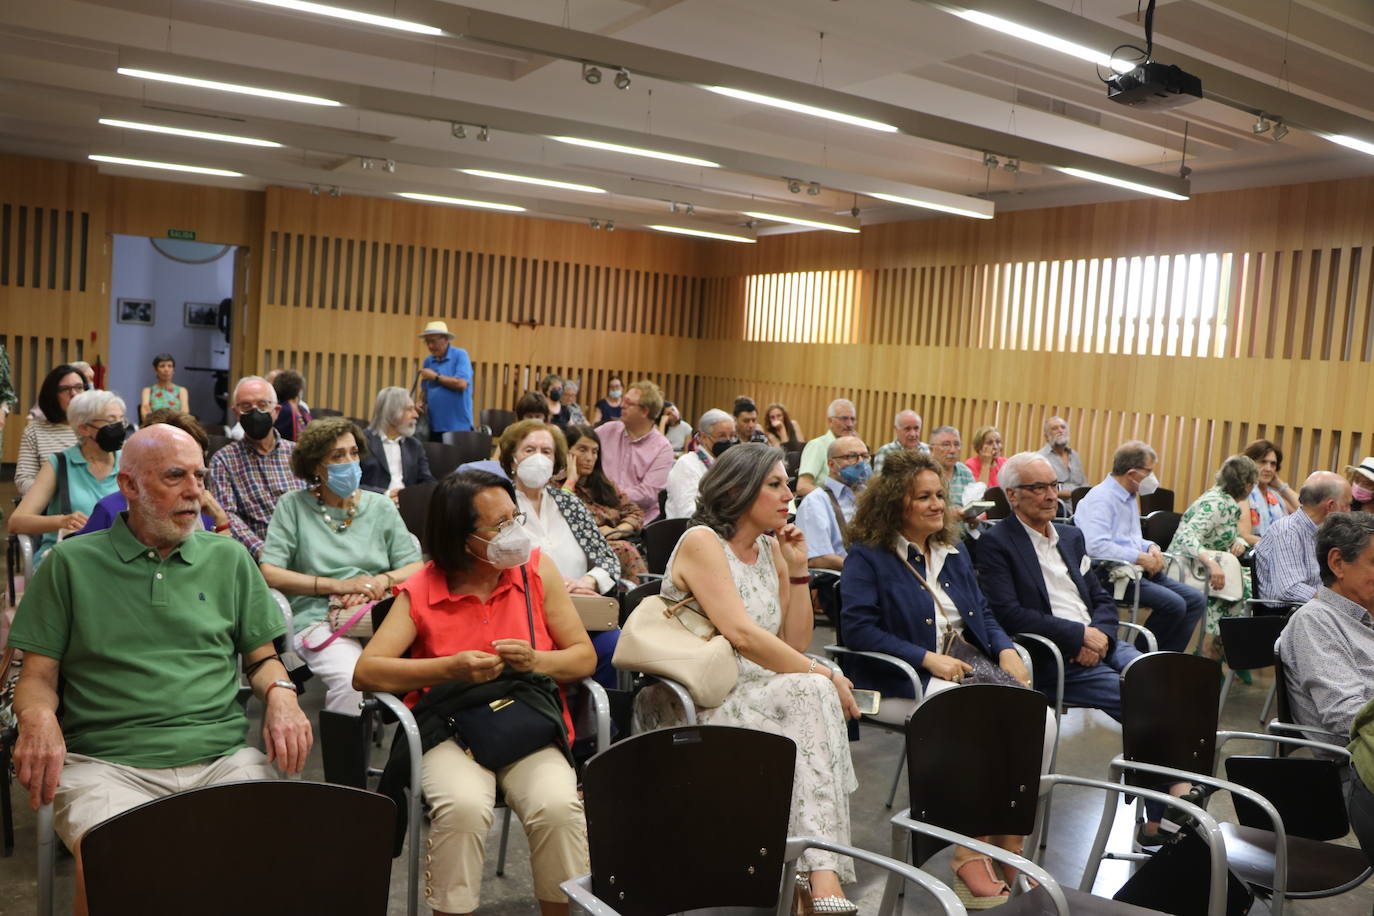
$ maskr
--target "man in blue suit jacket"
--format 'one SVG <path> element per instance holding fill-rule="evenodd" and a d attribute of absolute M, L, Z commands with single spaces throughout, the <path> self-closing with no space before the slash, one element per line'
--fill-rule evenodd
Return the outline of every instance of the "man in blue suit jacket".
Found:
<path fill-rule="evenodd" d="M 386 494 L 396 499 L 397 490 L 434 480 L 423 444 L 415 435 L 418 411 L 408 390 L 398 387 L 387 387 L 378 392 L 371 425 L 365 432 L 367 454 L 361 461 L 361 487 L 365 489 Z"/>
<path fill-rule="evenodd" d="M 1009 634 L 1036 633 L 1054 641 L 1065 659 L 1065 702 L 1098 708 L 1120 721 L 1120 671 L 1140 654 L 1133 645 L 1116 639 L 1119 611 L 1095 575 L 1088 575 L 1084 534 L 1072 526 L 1053 525 L 1058 503 L 1055 469 L 1040 453 L 1027 452 L 1012 456 L 999 472 L 999 480 L 1015 513 L 993 527 L 980 539 L 976 559 L 981 587 L 997 619 Z M 1052 684 L 1036 683 L 1039 689 L 1052 688 Z"/>

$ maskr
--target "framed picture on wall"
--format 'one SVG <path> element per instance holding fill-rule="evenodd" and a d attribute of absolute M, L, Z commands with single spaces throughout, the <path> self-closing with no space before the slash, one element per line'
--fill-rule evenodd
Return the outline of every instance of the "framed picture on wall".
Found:
<path fill-rule="evenodd" d="M 152 326 L 154 324 L 155 306 L 155 300 L 124 298 L 117 301 L 117 319 L 118 323 Z"/>
<path fill-rule="evenodd" d="M 207 303 L 185 302 L 184 307 L 184 326 L 188 328 L 205 329 L 217 329 L 217 324 L 219 307 L 217 303 Z"/>

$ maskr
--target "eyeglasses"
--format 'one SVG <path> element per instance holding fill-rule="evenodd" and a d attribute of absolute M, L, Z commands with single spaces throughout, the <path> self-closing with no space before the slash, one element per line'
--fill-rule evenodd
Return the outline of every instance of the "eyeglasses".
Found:
<path fill-rule="evenodd" d="M 527 516 L 525 512 L 519 512 L 514 514 L 511 518 L 504 521 L 495 526 L 484 526 L 475 528 L 473 533 L 484 531 L 492 531 L 497 533 L 498 535 L 514 526 L 524 526 Z"/>
<path fill-rule="evenodd" d="M 836 456 L 836 460 L 861 461 L 869 460 L 871 456 L 868 452 L 857 453 L 855 452 Z"/>
<path fill-rule="evenodd" d="M 75 394 L 86 390 L 86 384 L 74 384 L 70 385 L 59 386 L 57 389 L 57 394 Z"/>
<path fill-rule="evenodd" d="M 1042 496 L 1048 491 L 1057 491 L 1060 484 L 1056 481 L 1047 483 L 1036 483 L 1021 485 L 1009 488 L 1022 491 L 1027 492 L 1035 496 Z"/>
<path fill-rule="evenodd" d="M 833 416 L 829 418 L 843 423 L 854 423 L 856 420 L 856 416 L 851 415 L 849 416 Z"/>
<path fill-rule="evenodd" d="M 276 405 L 264 400 L 260 400 L 256 402 L 242 402 L 234 404 L 234 409 L 240 413 L 245 413 L 257 409 L 268 413 Z"/>

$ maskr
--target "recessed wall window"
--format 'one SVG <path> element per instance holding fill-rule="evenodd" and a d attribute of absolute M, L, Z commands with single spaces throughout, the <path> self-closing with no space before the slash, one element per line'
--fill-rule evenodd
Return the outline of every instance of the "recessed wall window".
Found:
<path fill-rule="evenodd" d="M 752 275 L 746 278 L 746 341 L 802 343 L 852 343 L 856 341 L 861 283 L 861 270 L 834 270 Z"/>

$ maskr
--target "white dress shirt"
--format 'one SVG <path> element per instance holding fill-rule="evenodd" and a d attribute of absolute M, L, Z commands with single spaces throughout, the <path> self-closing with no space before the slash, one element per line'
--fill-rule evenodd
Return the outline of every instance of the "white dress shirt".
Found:
<path fill-rule="evenodd" d="M 380 437 L 390 478 L 386 492 L 389 493 L 394 490 L 404 488 L 401 441 L 401 437 L 389 438 L 384 435 Z"/>
<path fill-rule="evenodd" d="M 686 452 L 674 462 L 667 479 L 667 497 L 664 514 L 664 518 L 685 518 L 694 514 L 697 504 L 698 488 L 700 480 L 706 473 L 707 467 L 694 449 Z"/>
<path fill-rule="evenodd" d="M 1091 624 L 1091 615 L 1077 588 L 1057 547 L 1059 542 L 1058 530 L 1050 524 L 1051 535 L 1047 537 L 1029 526 L 1016 515 L 1017 520 L 1025 530 L 1036 552 L 1053 616 L 1087 626 Z"/>
<path fill-rule="evenodd" d="M 944 645 L 946 631 L 952 629 L 957 633 L 962 633 L 963 623 L 961 614 L 955 603 L 946 594 L 940 582 L 940 574 L 947 555 L 958 552 L 956 547 L 941 544 L 930 545 L 930 550 L 926 558 L 925 581 L 933 595 L 936 605 L 934 616 L 936 631 L 935 652 L 941 652 Z M 904 561 L 908 559 L 908 548 L 914 546 L 906 539 L 899 535 L 895 547 L 896 554 Z M 920 584 L 912 579 L 915 587 L 920 588 Z"/>
<path fill-rule="evenodd" d="M 516 490 L 517 509 L 527 515 L 524 527 L 534 545 L 553 559 L 561 575 L 566 579 L 575 579 L 589 574 L 596 583 L 598 591 L 604 593 L 614 581 L 606 571 L 599 568 L 589 569 L 586 555 L 554 500 L 548 493 L 542 493 L 538 511 L 522 491 Z"/>

